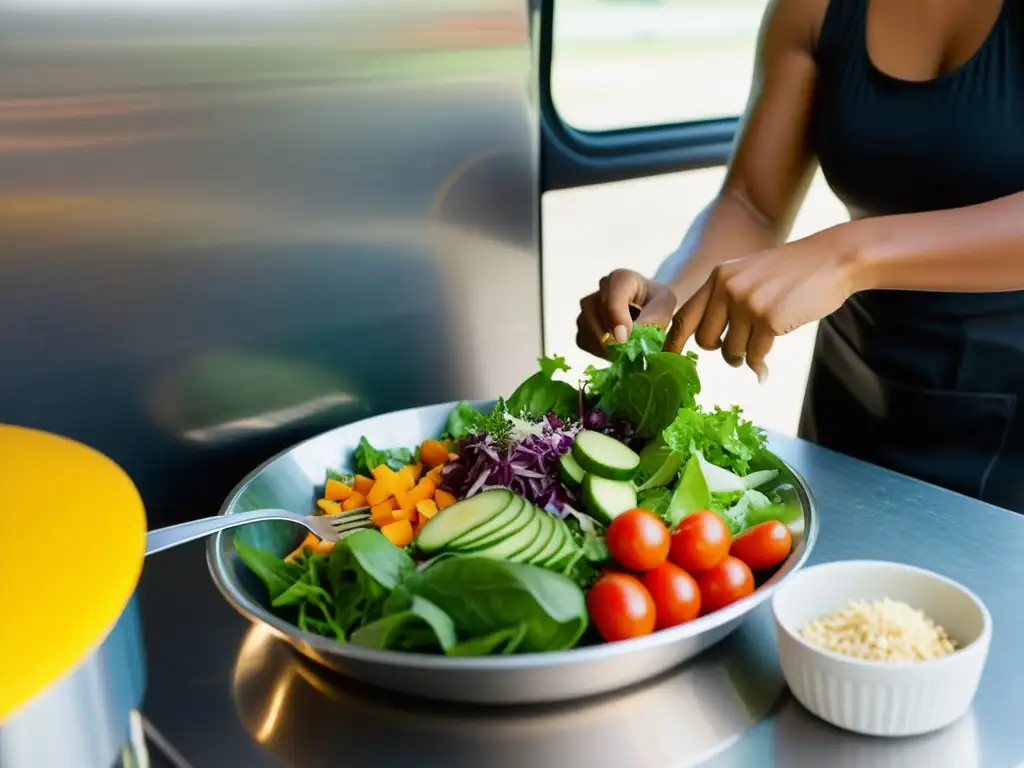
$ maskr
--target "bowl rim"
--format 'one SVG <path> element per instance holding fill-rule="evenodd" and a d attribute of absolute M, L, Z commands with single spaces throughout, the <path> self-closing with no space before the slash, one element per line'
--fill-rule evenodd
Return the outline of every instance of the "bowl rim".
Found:
<path fill-rule="evenodd" d="M 850 559 L 825 562 L 803 568 L 799 573 L 792 573 L 793 577 L 778 585 L 772 597 L 772 613 L 777 631 L 782 632 L 804 650 L 854 668 L 869 670 L 884 670 L 896 673 L 927 668 L 937 669 L 957 663 L 969 653 L 986 652 L 992 633 L 992 618 L 987 606 L 976 593 L 957 581 L 929 569 L 897 561 L 862 559 Z M 860 659 L 822 648 L 807 641 L 796 631 L 792 630 L 779 614 L 779 604 L 788 592 L 797 589 L 801 579 L 816 571 L 820 573 L 826 570 L 841 570 L 846 568 L 885 569 L 918 574 L 955 589 L 969 599 L 978 610 L 982 618 L 982 628 L 978 636 L 964 646 L 955 648 L 953 653 L 938 658 L 915 661 L 881 661 Z"/>
<path fill-rule="evenodd" d="M 421 670 L 458 671 L 511 671 L 562 667 L 620 658 L 633 654 L 672 646 L 682 641 L 709 633 L 734 621 L 740 621 L 773 596 L 776 589 L 804 566 L 817 540 L 820 526 L 820 512 L 813 495 L 804 478 L 793 466 L 772 451 L 768 451 L 790 473 L 803 505 L 804 529 L 800 542 L 767 581 L 746 597 L 719 610 L 683 624 L 633 639 L 563 650 L 495 657 L 454 657 L 367 648 L 338 642 L 333 639 L 306 632 L 268 610 L 250 597 L 232 575 L 232 557 L 227 557 L 224 548 L 225 532 L 219 532 L 207 538 L 207 566 L 215 585 L 222 596 L 236 611 L 251 622 L 268 627 L 278 637 L 325 657 L 340 657 L 350 661 Z M 408 416 L 435 409 L 449 411 L 457 405 L 458 400 L 387 412 L 351 422 L 317 434 L 269 457 L 244 477 L 226 497 L 218 514 L 228 514 L 247 486 L 272 464 L 298 448 L 337 431 L 348 429 L 372 420 Z M 468 401 L 476 407 L 490 408 L 495 400 Z"/>

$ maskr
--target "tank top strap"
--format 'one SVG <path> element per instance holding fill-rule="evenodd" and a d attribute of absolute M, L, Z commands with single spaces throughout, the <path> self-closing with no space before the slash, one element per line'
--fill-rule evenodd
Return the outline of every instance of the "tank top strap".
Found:
<path fill-rule="evenodd" d="M 863 42 L 866 32 L 867 0 L 829 0 L 818 38 L 818 42 L 815 52 L 815 59 L 820 69 L 826 70 L 837 64 L 848 66 L 863 55 Z"/>

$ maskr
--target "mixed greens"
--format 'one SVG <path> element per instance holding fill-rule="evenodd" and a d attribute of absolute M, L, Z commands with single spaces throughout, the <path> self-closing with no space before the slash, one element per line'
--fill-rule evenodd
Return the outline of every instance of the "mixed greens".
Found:
<path fill-rule="evenodd" d="M 612 639 L 602 626 L 589 632 L 588 596 L 604 570 L 623 565 L 611 552 L 624 540 L 620 529 L 613 542 L 609 533 L 627 513 L 647 515 L 669 535 L 710 514 L 730 540 L 763 523 L 799 526 L 803 514 L 796 490 L 778 481 L 778 462 L 768 453 L 765 433 L 743 418 L 739 408 L 705 410 L 695 402 L 700 389 L 695 356 L 662 352 L 665 334 L 655 327 L 637 326 L 625 343 L 608 346 L 609 366 L 587 369 L 578 384 L 564 380 L 570 369 L 560 357 L 541 358 L 539 370 L 485 413 L 464 401 L 451 410 L 444 433 L 415 447 L 375 448 L 363 437 L 347 462 L 352 472 L 330 471 L 318 506 L 326 515 L 366 509 L 367 526 L 330 545 L 311 537 L 285 559 L 235 540 L 240 558 L 265 583 L 271 608 L 305 631 L 372 648 L 463 656 L 564 650 L 584 642 Z M 790 546 L 787 538 L 784 549 L 763 562 L 777 563 Z"/>

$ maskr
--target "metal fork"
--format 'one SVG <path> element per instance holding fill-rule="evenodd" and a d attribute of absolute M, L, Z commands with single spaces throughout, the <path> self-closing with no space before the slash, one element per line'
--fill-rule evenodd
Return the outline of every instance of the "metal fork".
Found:
<path fill-rule="evenodd" d="M 372 526 L 369 507 L 363 507 L 331 515 L 303 515 L 281 509 L 265 509 L 211 517 L 154 530 L 147 533 L 146 556 L 220 531 L 255 522 L 281 520 L 297 523 L 313 533 L 324 541 L 337 542 L 343 534 Z"/>

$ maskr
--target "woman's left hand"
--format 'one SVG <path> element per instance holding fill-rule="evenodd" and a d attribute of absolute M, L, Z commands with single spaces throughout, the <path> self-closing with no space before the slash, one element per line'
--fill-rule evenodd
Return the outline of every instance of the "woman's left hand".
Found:
<path fill-rule="evenodd" d="M 746 362 L 762 382 L 767 375 L 766 357 L 776 337 L 835 312 L 857 289 L 854 251 L 838 244 L 832 229 L 817 235 L 723 263 L 716 267 L 702 288 L 687 301 L 675 315 L 665 346 L 666 350 L 680 352 L 691 335 L 697 344 L 708 351 L 721 347 L 723 358 L 736 368 Z"/>

